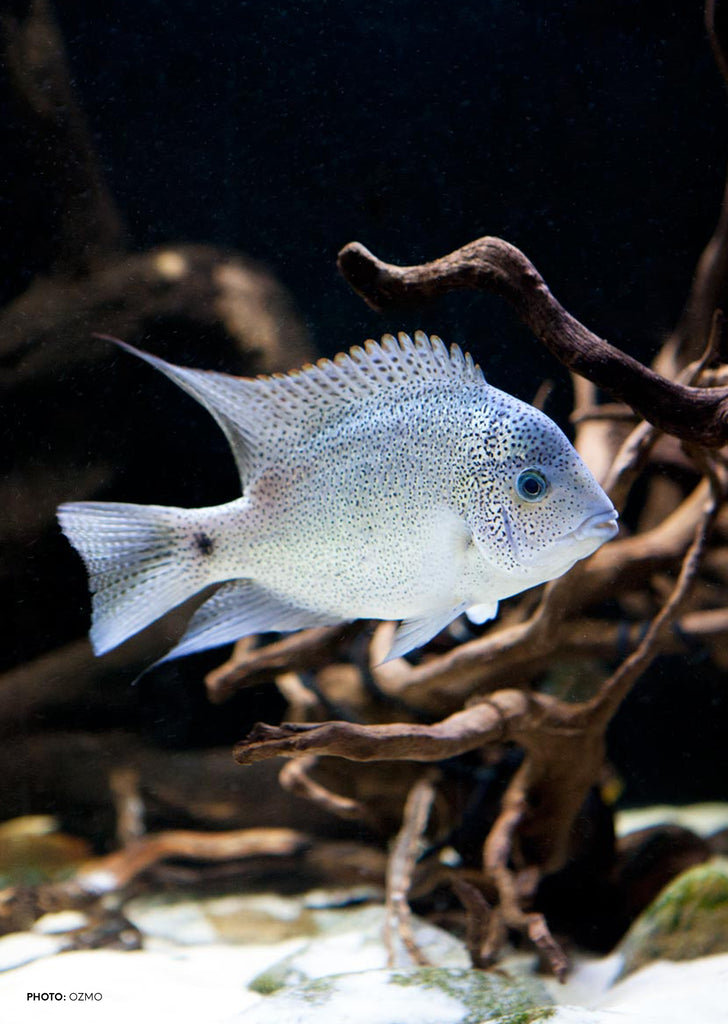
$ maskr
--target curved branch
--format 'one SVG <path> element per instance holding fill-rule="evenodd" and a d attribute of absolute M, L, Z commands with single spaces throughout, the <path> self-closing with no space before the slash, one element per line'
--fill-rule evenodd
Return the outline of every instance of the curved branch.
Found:
<path fill-rule="evenodd" d="M 97 896 L 122 889 L 141 873 L 161 861 L 173 858 L 182 859 L 218 861 L 266 856 L 291 856 L 299 853 L 310 845 L 311 837 L 301 832 L 286 828 L 249 828 L 224 832 L 201 832 L 186 830 L 174 830 L 143 836 L 122 849 L 84 864 L 70 881 L 69 888 L 77 890 L 81 894 Z"/>
<path fill-rule="evenodd" d="M 695 580 L 710 532 L 724 499 L 726 487 L 725 475 L 716 468 L 706 467 L 710 474 L 710 493 L 706 500 L 690 546 L 685 554 L 676 584 L 669 598 L 652 622 L 639 645 L 603 685 L 597 695 L 584 706 L 584 713 L 602 720 L 605 728 L 616 712 L 623 699 L 662 647 Z"/>
<path fill-rule="evenodd" d="M 295 795 L 308 800 L 330 813 L 346 820 L 358 820 L 371 824 L 371 815 L 365 805 L 358 801 L 333 792 L 311 778 L 309 773 L 315 766 L 318 759 L 312 755 L 300 759 L 287 761 L 279 773 L 279 783 L 283 789 Z"/>
<path fill-rule="evenodd" d="M 528 792 L 519 784 L 518 775 L 512 782 L 503 800 L 503 807 L 484 844 L 484 874 L 495 882 L 499 896 L 499 903 L 493 913 L 501 918 L 504 925 L 527 935 L 550 964 L 555 975 L 560 981 L 564 981 L 569 966 L 567 957 L 553 938 L 543 915 L 539 913 L 525 911 L 522 906 L 523 894 L 519 885 L 519 877 L 509 864 L 513 851 L 517 833 L 528 813 Z M 488 966 L 495 962 L 502 945 L 499 934 L 500 929 L 493 928 L 489 937 L 480 953 L 482 966 Z M 531 883 L 529 888 L 534 888 L 540 874 L 538 870 L 530 869 Z"/>
<path fill-rule="evenodd" d="M 640 416 L 666 432 L 703 446 L 716 447 L 728 442 L 728 388 L 705 389 L 683 385 L 667 379 L 589 331 L 559 304 L 534 266 L 520 250 L 502 239 L 484 236 L 433 262 L 404 268 L 382 262 L 357 241 L 349 244 L 338 254 L 339 269 L 352 288 L 375 310 L 409 306 L 461 289 L 490 292 L 506 300 L 529 329 L 564 365 L 630 405 Z"/>
<path fill-rule="evenodd" d="M 267 645 L 238 653 L 234 652 L 231 659 L 206 675 L 205 682 L 209 699 L 213 703 L 222 703 L 241 688 L 254 685 L 262 679 L 269 679 L 281 672 L 299 671 L 320 665 L 323 656 L 335 651 L 359 632 L 366 623 L 361 621 L 328 627 L 318 627 L 285 636 L 281 639 Z"/>
<path fill-rule="evenodd" d="M 437 761 L 456 756 L 503 737 L 507 729 L 526 715 L 529 707 L 529 697 L 517 690 L 503 690 L 495 694 L 493 698 L 456 713 L 430 726 L 413 724 L 367 725 L 362 726 L 340 721 L 317 724 L 286 724 L 276 727 L 259 724 L 234 749 L 235 760 L 242 765 L 275 757 L 299 757 L 317 754 L 336 756 L 355 761 L 411 760 L 421 762 Z"/>

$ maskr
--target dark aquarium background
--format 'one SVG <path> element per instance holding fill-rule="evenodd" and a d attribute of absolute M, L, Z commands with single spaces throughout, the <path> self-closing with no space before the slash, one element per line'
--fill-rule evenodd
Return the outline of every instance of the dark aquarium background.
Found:
<path fill-rule="evenodd" d="M 531 394 L 551 363 L 518 329 L 500 303 L 466 296 L 422 317 L 422 324 L 389 323 L 372 316 L 336 275 L 335 255 L 344 243 L 357 238 L 386 260 L 406 264 L 429 260 L 483 234 L 500 235 L 526 251 L 566 307 L 598 333 L 642 358 L 650 358 L 679 315 L 695 262 L 713 227 L 721 195 L 728 115 L 724 91 L 708 45 L 698 2 L 485 2 L 450 5 L 426 0 L 369 3 L 331 0 L 303 3 L 195 2 L 96 5 L 72 0 L 57 6 L 72 71 L 109 183 L 137 247 L 178 239 L 232 246 L 267 264 L 291 290 L 318 348 L 327 355 L 385 329 L 425 328 L 470 347 L 501 386 Z"/>
<path fill-rule="evenodd" d="M 269 3 L 242 0 L 114 2 L 62 0 L 53 9 L 65 46 L 74 95 L 89 127 L 88 141 L 119 218 L 116 243 L 130 253 L 176 244 L 211 245 L 257 260 L 287 290 L 289 317 L 300 320 L 295 360 L 335 352 L 387 331 L 424 329 L 471 350 L 493 384 L 531 400 L 545 377 L 556 383 L 547 410 L 567 429 L 571 398 L 568 376 L 495 297 L 461 293 L 397 320 L 370 311 L 336 272 L 336 252 L 357 239 L 383 259 L 406 265 L 432 259 L 484 234 L 499 235 L 526 251 L 565 307 L 598 334 L 648 363 L 680 316 L 695 265 L 718 217 L 728 148 L 726 93 L 712 58 L 699 2 L 480 1 L 451 4 L 422 0 L 364 3 L 347 0 Z M 37 701 L 23 688 L 22 667 L 84 637 L 89 610 L 83 569 L 53 523 L 56 502 L 81 497 L 197 506 L 233 498 L 237 484 L 224 440 L 209 417 L 147 368 L 95 341 L 85 321 L 74 344 L 84 358 L 16 379 L 17 350 L 0 359 L 4 392 L 2 468 L 7 479 L 2 546 L 2 669 L 7 675 L 12 737 L 66 729 L 137 729 L 152 743 L 173 750 L 228 744 L 282 709 L 271 687 L 260 686 L 215 709 L 208 704 L 199 679 L 221 659 L 220 652 L 154 670 L 130 689 L 136 671 L 123 666 L 85 695 L 80 718 L 72 687 L 54 702 L 52 673 Z M 724 798 L 725 678 L 697 650 L 686 659 L 661 659 L 635 689 L 613 726 L 611 752 L 628 802 Z M 5 68 L 0 83 L 0 295 L 8 310 L 32 284 L 57 272 L 53 237 L 63 216 L 53 183 L 58 159 L 35 150 Z M 235 353 L 212 328 L 191 335 L 188 325 L 150 317 L 130 340 L 200 366 L 246 372 Z M 4 787 L 2 811 L 10 815 L 39 809 L 42 787 L 23 783 L 22 773 Z M 688 686 L 694 707 L 714 707 L 715 735 L 703 716 L 687 731 L 680 697 Z M 20 0 L 3 0 L 0 11 L 11 18 L 29 7 Z"/>

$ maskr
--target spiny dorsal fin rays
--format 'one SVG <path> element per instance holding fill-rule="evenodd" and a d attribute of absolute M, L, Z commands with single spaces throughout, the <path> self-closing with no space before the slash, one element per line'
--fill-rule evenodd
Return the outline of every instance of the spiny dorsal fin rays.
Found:
<path fill-rule="evenodd" d="M 369 339 L 363 347 L 355 346 L 331 360 L 324 359 L 289 373 L 258 377 L 254 383 L 265 386 L 264 398 L 273 404 L 287 407 L 280 411 L 291 412 L 287 404 L 297 396 L 305 402 L 327 407 L 375 394 L 384 386 L 418 383 L 435 380 L 446 380 L 467 383 L 484 383 L 481 369 L 454 344 L 449 351 L 440 338 L 434 335 L 430 338 L 419 330 L 413 339 L 401 332 L 396 340 L 392 334 L 385 334 L 379 343 Z"/>
<path fill-rule="evenodd" d="M 116 344 L 158 369 L 208 409 L 223 430 L 231 446 L 244 488 L 253 467 L 275 458 L 280 446 L 295 444 L 318 431 L 328 415 L 345 404 L 375 395 L 384 387 L 436 381 L 447 381 L 465 384 L 485 384 L 480 368 L 454 344 L 449 351 L 440 338 L 417 331 L 412 339 L 408 334 L 384 335 L 380 343 L 368 339 L 363 348 L 357 346 L 331 360 L 323 359 L 286 374 L 278 374 L 251 379 L 177 366 L 122 342 Z"/>
<path fill-rule="evenodd" d="M 457 345 L 452 345 L 450 351 L 436 334 L 430 337 L 418 330 L 414 336 L 414 342 L 406 333 L 400 333 L 396 340 L 392 334 L 385 334 L 379 343 L 369 339 L 363 347 L 355 346 L 347 353 L 335 357 L 334 364 L 350 371 L 355 367 L 362 372 L 359 378 L 368 383 L 368 390 L 373 387 L 378 388 L 387 384 L 421 382 L 425 380 L 458 380 L 464 382 L 483 382 L 482 372 L 469 355 L 465 356 Z M 323 360 L 317 365 L 322 369 L 328 369 L 331 361 Z"/>

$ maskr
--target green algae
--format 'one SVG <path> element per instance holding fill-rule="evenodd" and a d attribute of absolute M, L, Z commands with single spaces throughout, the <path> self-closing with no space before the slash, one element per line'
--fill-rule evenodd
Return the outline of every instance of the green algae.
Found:
<path fill-rule="evenodd" d="M 631 927 L 621 945 L 621 950 L 624 960 L 619 976 L 624 977 L 650 962 L 662 959 L 677 961 L 728 952 L 728 858 L 717 858 L 685 871 L 669 883 Z"/>

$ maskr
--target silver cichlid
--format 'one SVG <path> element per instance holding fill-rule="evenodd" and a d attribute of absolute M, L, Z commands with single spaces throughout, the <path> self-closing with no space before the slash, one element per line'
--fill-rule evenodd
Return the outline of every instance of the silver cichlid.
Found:
<path fill-rule="evenodd" d="M 241 476 L 243 497 L 221 506 L 198 509 L 91 502 L 65 504 L 58 509 L 61 528 L 87 564 L 93 598 L 91 640 L 97 655 L 108 651 L 210 584 L 223 584 L 194 614 L 185 635 L 167 657 L 176 657 L 266 631 L 287 631 L 360 618 L 402 620 L 388 657 L 400 656 L 424 644 L 464 611 L 477 623 L 495 616 L 500 600 L 560 575 L 617 533 L 617 512 L 561 430 L 542 412 L 488 385 L 469 355 L 420 333 L 389 336 L 290 374 L 248 379 L 174 366 L 152 355 L 122 346 L 163 372 L 207 408 L 227 435 Z"/>

